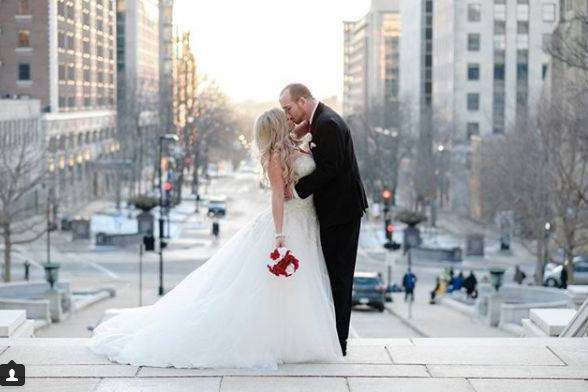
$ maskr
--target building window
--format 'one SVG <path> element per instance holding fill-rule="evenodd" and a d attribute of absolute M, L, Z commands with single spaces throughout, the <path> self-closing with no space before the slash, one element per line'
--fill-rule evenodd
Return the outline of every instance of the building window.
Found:
<path fill-rule="evenodd" d="M 517 24 L 517 34 L 522 35 L 528 35 L 529 33 L 529 22 L 527 21 L 518 21 Z"/>
<path fill-rule="evenodd" d="M 19 0 L 19 14 L 22 15 L 29 15 L 30 13 L 30 11 L 29 0 Z"/>
<path fill-rule="evenodd" d="M 548 72 L 548 64 L 543 64 L 542 67 L 542 79 L 545 80 Z"/>
<path fill-rule="evenodd" d="M 480 49 L 480 34 L 478 33 L 471 33 L 469 34 L 468 35 L 468 51 L 479 51 Z"/>
<path fill-rule="evenodd" d="M 466 132 L 467 136 L 467 140 L 471 140 L 472 136 L 477 135 L 479 135 L 479 123 L 475 122 L 468 122 L 467 125 Z"/>
<path fill-rule="evenodd" d="M 65 5 L 64 1 L 59 1 L 58 4 L 58 15 L 64 17 L 66 16 Z"/>
<path fill-rule="evenodd" d="M 75 80 L 75 69 L 73 65 L 69 65 L 68 68 L 68 72 L 67 79 L 72 81 Z"/>
<path fill-rule="evenodd" d="M 62 64 L 61 63 L 58 67 L 58 70 L 59 80 L 66 80 L 66 66 Z M 62 106 L 61 104 L 60 106 Z"/>
<path fill-rule="evenodd" d="M 20 48 L 26 47 L 26 48 L 30 47 L 30 32 L 27 30 L 20 30 L 18 34 L 18 47 L 22 47 Z"/>
<path fill-rule="evenodd" d="M 480 102 L 479 101 L 480 98 L 478 93 L 468 93 L 467 96 L 467 110 L 470 111 L 478 111 L 479 109 Z"/>
<path fill-rule="evenodd" d="M 74 49 L 74 35 L 72 34 L 68 34 L 66 38 L 66 43 L 67 49 L 72 50 Z"/>
<path fill-rule="evenodd" d="M 543 33 L 542 40 L 543 48 L 546 52 L 551 47 L 552 41 L 552 34 L 550 33 L 545 33 L 544 35 Z"/>
<path fill-rule="evenodd" d="M 518 64 L 517 65 L 517 80 L 520 81 L 526 81 L 527 79 L 528 71 L 528 67 L 527 63 L 520 63 Z"/>
<path fill-rule="evenodd" d="M 66 45 L 65 43 L 66 37 L 64 32 L 58 32 L 58 47 L 61 48 L 65 49 Z"/>
<path fill-rule="evenodd" d="M 494 48 L 500 50 L 505 50 L 506 46 L 506 36 L 504 35 L 495 35 L 494 38 Z"/>
<path fill-rule="evenodd" d="M 529 4 L 528 0 L 517 0 L 517 20 L 522 21 L 528 21 L 529 19 Z"/>
<path fill-rule="evenodd" d="M 481 79 L 480 78 L 480 68 L 479 64 L 468 64 L 467 76 L 468 80 L 472 81 Z"/>
<path fill-rule="evenodd" d="M 502 35 L 506 34 L 506 21 L 502 20 L 496 20 L 494 23 L 494 34 L 497 35 Z"/>
<path fill-rule="evenodd" d="M 494 16 L 495 20 L 506 20 L 506 5 L 505 0 L 495 0 L 494 12 Z"/>
<path fill-rule="evenodd" d="M 504 80 L 505 78 L 505 65 L 503 64 L 495 64 L 494 67 L 494 80 Z"/>
<path fill-rule="evenodd" d="M 468 21 L 471 22 L 479 22 L 481 19 L 481 4 L 479 3 L 470 3 L 472 4 L 468 4 Z"/>
<path fill-rule="evenodd" d="M 26 63 L 20 63 L 18 66 L 18 73 L 19 79 L 17 80 L 24 81 L 29 81 L 31 80 L 30 69 L 30 64 Z"/>

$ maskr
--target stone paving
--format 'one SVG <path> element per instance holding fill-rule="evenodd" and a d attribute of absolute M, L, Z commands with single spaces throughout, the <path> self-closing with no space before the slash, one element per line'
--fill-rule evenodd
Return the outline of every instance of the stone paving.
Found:
<path fill-rule="evenodd" d="M 26 365 L 26 385 L 14 391 L 175 391 L 224 392 L 233 391 L 278 392 L 282 391 L 353 392 L 402 392 L 407 391 L 500 392 L 504 391 L 529 392 L 553 391 L 564 392 L 588 392 L 588 339 L 584 338 L 472 338 L 354 339 L 349 342 L 349 356 L 337 363 L 287 364 L 274 371 L 265 371 L 234 369 L 184 369 L 139 367 L 113 364 L 89 351 L 85 346 L 87 339 L 35 338 L 31 339 L 0 339 L 0 364 L 12 360 Z"/>

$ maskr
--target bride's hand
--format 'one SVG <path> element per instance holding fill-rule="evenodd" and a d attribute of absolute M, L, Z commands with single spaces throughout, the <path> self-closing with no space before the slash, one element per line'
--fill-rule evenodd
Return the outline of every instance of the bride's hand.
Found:
<path fill-rule="evenodd" d="M 279 237 L 275 239 L 274 248 L 280 248 L 285 247 L 285 241 L 284 237 Z"/>
<path fill-rule="evenodd" d="M 299 124 L 295 125 L 292 131 L 298 139 L 299 138 L 300 138 L 310 131 L 310 126 L 309 121 L 305 120 Z"/>

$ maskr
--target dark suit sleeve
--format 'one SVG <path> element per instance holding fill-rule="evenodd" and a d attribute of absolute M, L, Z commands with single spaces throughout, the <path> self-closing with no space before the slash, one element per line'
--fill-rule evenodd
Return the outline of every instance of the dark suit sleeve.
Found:
<path fill-rule="evenodd" d="M 335 178 L 342 168 L 344 160 L 344 144 L 343 133 L 334 121 L 330 120 L 320 125 L 320 130 L 317 130 L 317 146 L 312 150 L 317 164 L 316 169 L 310 174 L 300 179 L 295 187 L 297 194 L 303 199 L 308 197 L 316 191 L 329 184 L 330 181 Z"/>

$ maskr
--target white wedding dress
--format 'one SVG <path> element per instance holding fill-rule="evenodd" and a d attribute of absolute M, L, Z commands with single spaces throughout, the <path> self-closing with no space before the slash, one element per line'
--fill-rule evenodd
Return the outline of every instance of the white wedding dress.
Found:
<path fill-rule="evenodd" d="M 299 270 L 290 277 L 277 277 L 269 272 L 267 266 L 274 241 L 274 227 L 270 208 L 265 211 L 231 238 L 214 256 L 153 305 L 130 309 L 100 324 L 95 330 L 89 344 L 91 350 L 119 363 L 145 366 L 189 368 L 252 368 L 275 369 L 282 363 L 337 361 L 343 358 L 337 335 L 331 289 L 320 243 L 319 228 L 311 197 L 303 200 L 296 199 L 285 202 L 283 231 L 286 235 L 286 245 L 300 260 Z M 314 170 L 316 164 L 310 155 L 302 155 L 293 162 L 297 177 L 305 176 Z"/>

